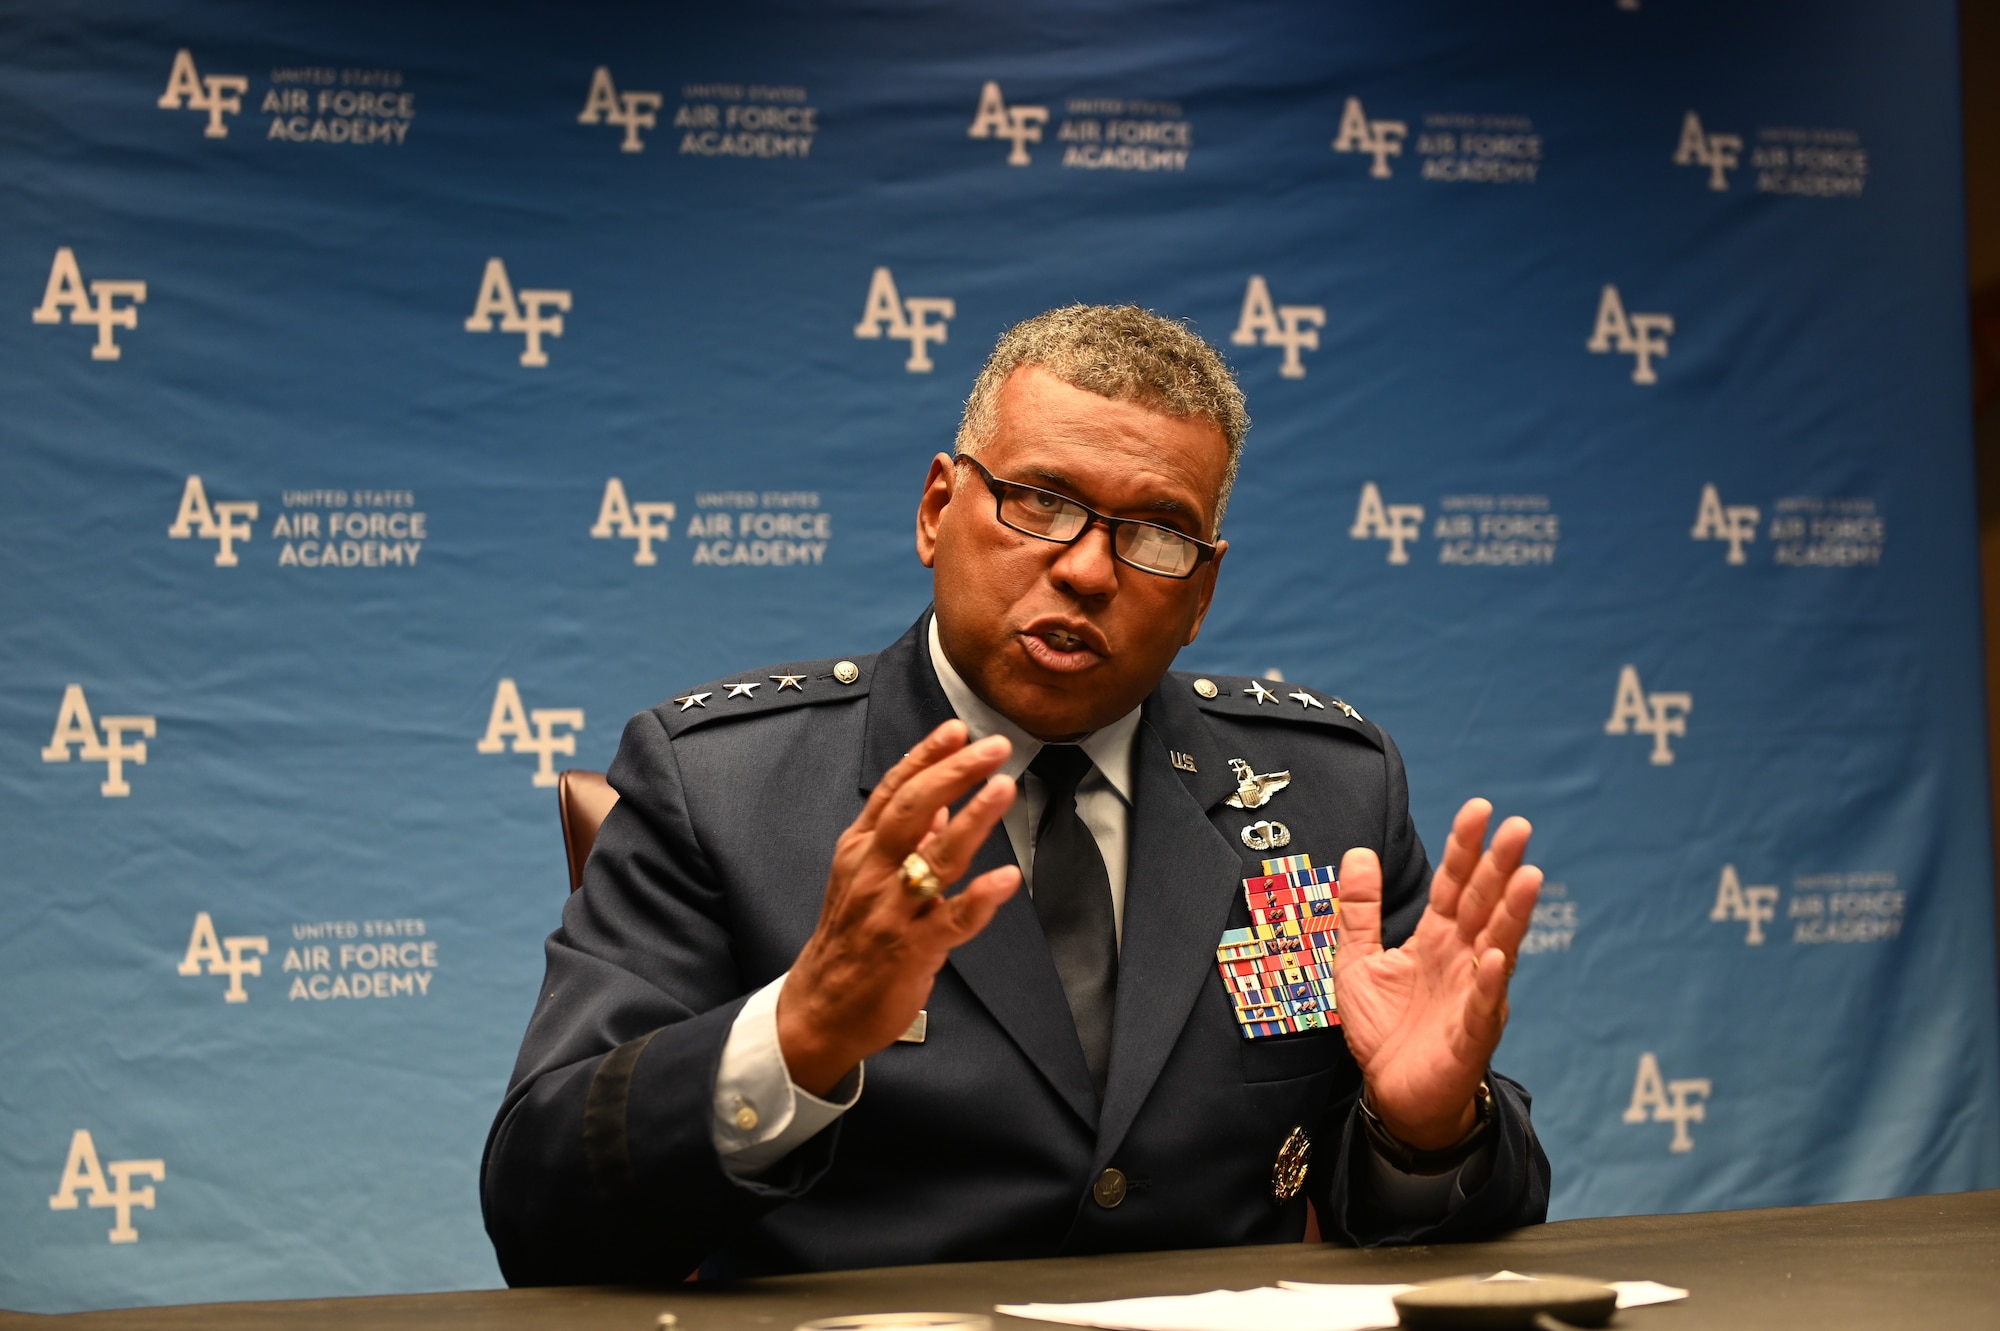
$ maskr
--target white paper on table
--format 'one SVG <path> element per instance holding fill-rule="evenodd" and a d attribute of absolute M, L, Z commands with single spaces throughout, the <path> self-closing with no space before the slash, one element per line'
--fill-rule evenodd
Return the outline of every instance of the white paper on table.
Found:
<path fill-rule="evenodd" d="M 996 1305 L 996 1311 L 1017 1317 L 1118 1331 L 1369 1331 L 1398 1325 L 1393 1296 L 1415 1287 L 1407 1284 L 1330 1284 L 1280 1280 L 1279 1286 L 1244 1290 L 1217 1290 L 1191 1295 L 1146 1297 L 1085 1303 Z M 1620 1309 L 1686 1298 L 1689 1291 L 1649 1281 L 1609 1281 L 1617 1292 Z M 1524 1280 L 1532 1278 L 1506 1270 L 1487 1278 L 1493 1280 Z"/>
<path fill-rule="evenodd" d="M 1688 1297 L 1688 1290 L 1648 1280 L 1604 1282 L 1616 1291 L 1618 1309 L 1676 1301 Z M 1344 1286 L 1280 1280 L 1279 1286 L 1288 1290 L 1305 1291 L 1356 1289 L 1390 1289 L 1398 1293 L 1410 1286 Z M 1504 1270 L 1486 1278 L 1493 1281 L 1525 1281 L 1534 1277 Z"/>
<path fill-rule="evenodd" d="M 996 1305 L 997 1311 L 1017 1317 L 1123 1331 L 1360 1331 L 1395 1326 L 1399 1320 L 1391 1299 L 1412 1286 L 1405 1284 L 1288 1286 L 1284 1288 L 1261 1288 L 1241 1291 L 1217 1290 L 1195 1295 L 1148 1297 L 1091 1303 Z"/>
<path fill-rule="evenodd" d="M 1619 1281 L 1609 1282 L 1618 1293 L 1618 1308 L 1624 1308 L 1676 1301 L 1689 1297 L 1689 1290 L 1649 1281 Z"/>

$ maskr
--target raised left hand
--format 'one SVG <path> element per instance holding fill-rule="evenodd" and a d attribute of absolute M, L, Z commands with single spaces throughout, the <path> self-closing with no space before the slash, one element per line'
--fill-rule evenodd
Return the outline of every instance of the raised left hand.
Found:
<path fill-rule="evenodd" d="M 1394 1137 L 1419 1150 L 1443 1149 L 1463 1137 L 1478 1120 L 1474 1094 L 1507 1023 L 1507 986 L 1543 880 L 1541 870 L 1522 863 L 1532 829 L 1522 817 L 1507 818 L 1482 854 L 1492 805 L 1474 798 L 1460 809 L 1431 888 L 1429 903 L 1411 939 L 1385 951 L 1381 941 L 1382 871 L 1376 852 L 1361 847 L 1346 852 L 1340 869 L 1340 921 L 1334 980 L 1342 1030 L 1364 1076 L 1374 1110 Z"/>

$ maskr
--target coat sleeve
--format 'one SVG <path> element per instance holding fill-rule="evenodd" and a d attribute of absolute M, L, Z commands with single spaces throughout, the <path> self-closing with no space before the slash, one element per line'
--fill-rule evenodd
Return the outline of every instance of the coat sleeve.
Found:
<path fill-rule="evenodd" d="M 1494 1150 L 1489 1174 L 1447 1216 L 1433 1222 L 1413 1223 L 1386 1211 L 1374 1197 L 1364 1153 L 1371 1151 L 1359 1120 L 1359 1086 L 1330 1104 L 1316 1139 L 1332 1147 L 1330 1165 L 1313 1194 L 1324 1239 L 1362 1247 L 1476 1240 L 1504 1230 L 1546 1221 L 1550 1188 L 1550 1166 L 1529 1118 L 1532 1098 L 1523 1086 L 1495 1073 L 1488 1079 L 1494 1098 Z M 1386 732 L 1381 732 L 1385 757 L 1383 938 L 1386 946 L 1399 946 L 1410 937 L 1428 904 L 1430 864 L 1409 812 L 1407 779 L 1400 753 Z"/>
<path fill-rule="evenodd" d="M 546 974 L 505 1099 L 488 1137 L 480 1180 L 485 1223 L 508 1284 L 663 1283 L 678 1280 L 763 1212 L 810 1189 L 830 1163 L 840 1130 L 837 1123 L 753 1181 L 725 1172 L 712 1143 L 713 1092 L 723 1047 L 748 991 L 731 944 L 727 904 L 690 819 L 672 743 L 658 716 L 646 711 L 629 721 L 608 778 L 620 797 L 597 837 L 582 889 L 569 897 L 561 926 L 545 943 Z"/>

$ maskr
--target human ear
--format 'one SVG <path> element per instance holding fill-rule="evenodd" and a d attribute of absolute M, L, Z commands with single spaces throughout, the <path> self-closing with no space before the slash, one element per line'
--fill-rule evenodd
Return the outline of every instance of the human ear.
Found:
<path fill-rule="evenodd" d="M 950 454 L 939 453 L 932 459 L 917 513 L 916 546 L 920 561 L 926 568 L 934 567 L 938 533 L 944 511 L 950 502 L 957 472 Z"/>

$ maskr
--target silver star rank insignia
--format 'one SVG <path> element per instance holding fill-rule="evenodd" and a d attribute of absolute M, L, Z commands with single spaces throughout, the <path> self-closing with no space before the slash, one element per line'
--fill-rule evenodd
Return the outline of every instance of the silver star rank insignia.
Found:
<path fill-rule="evenodd" d="M 792 674 L 768 677 L 777 683 L 779 693 L 788 687 L 803 692 L 802 682 L 805 676 Z"/>
<path fill-rule="evenodd" d="M 671 700 L 680 705 L 680 709 L 684 712 L 693 707 L 705 707 L 705 700 L 713 694 L 707 692 L 697 694 L 692 693 Z"/>
<path fill-rule="evenodd" d="M 1253 680 L 1245 691 L 1246 695 L 1252 697 L 1260 706 L 1266 702 L 1275 702 L 1277 696 L 1262 685 L 1261 681 Z"/>
<path fill-rule="evenodd" d="M 1324 705 L 1319 700 L 1303 690 L 1291 692 L 1287 696 L 1300 702 L 1302 706 L 1308 710 L 1315 709 L 1324 709 Z"/>
<path fill-rule="evenodd" d="M 751 697 L 754 701 L 754 690 L 762 685 L 760 681 L 729 683 L 727 687 L 727 697 L 731 699 L 742 697 Z"/>

